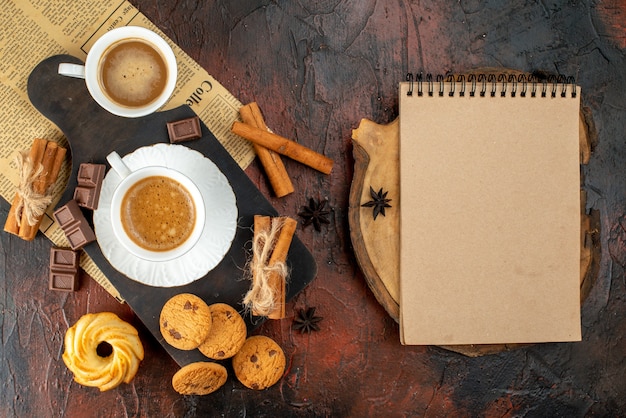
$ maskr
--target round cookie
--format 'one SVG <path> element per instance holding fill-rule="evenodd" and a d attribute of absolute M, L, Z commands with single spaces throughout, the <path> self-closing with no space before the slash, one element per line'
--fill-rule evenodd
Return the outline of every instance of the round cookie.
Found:
<path fill-rule="evenodd" d="M 227 304 L 221 303 L 216 303 L 209 306 L 211 312 L 212 322 L 211 330 L 207 338 L 198 348 L 204 355 L 211 359 L 220 360 L 229 358 L 235 355 L 243 345 L 246 339 L 247 333 L 246 325 L 242 317 L 234 308 Z"/>
<path fill-rule="evenodd" d="M 191 350 L 196 348 L 207 338 L 212 326 L 211 312 L 208 305 L 201 299 L 193 294 L 186 293 L 182 293 L 174 296 L 166 302 L 161 311 L 160 318 L 160 330 L 163 337 L 169 344 L 176 348 L 183 350 Z"/>
<path fill-rule="evenodd" d="M 211 393 L 223 386 L 227 379 L 227 371 L 225 367 L 217 363 L 207 362 L 195 362 L 185 366 L 176 372 L 172 378 L 172 385 L 175 391 L 183 395 L 206 395 Z"/>
<path fill-rule="evenodd" d="M 92 387 L 98 387 L 102 392 L 116 387 L 122 383 L 129 383 L 134 377 L 138 369 L 140 361 L 144 359 L 144 350 L 137 331 L 134 327 L 111 312 L 86 313 L 72 326 L 67 331 L 64 339 L 65 349 L 62 358 L 67 367 L 74 375 L 74 380 L 79 384 Z M 111 352 L 107 354 L 100 353 L 100 348 L 103 343 L 107 344 Z"/>
<path fill-rule="evenodd" d="M 273 340 L 266 336 L 259 335 L 248 338 L 240 350 L 233 358 L 232 362 L 234 371 L 236 376 L 242 384 L 251 389 L 260 390 L 270 387 L 278 381 L 282 376 L 285 369 L 286 361 L 284 353 L 281 347 Z"/>

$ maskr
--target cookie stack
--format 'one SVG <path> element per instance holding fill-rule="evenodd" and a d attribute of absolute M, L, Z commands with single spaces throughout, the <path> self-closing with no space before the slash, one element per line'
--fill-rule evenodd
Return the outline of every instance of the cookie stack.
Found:
<path fill-rule="evenodd" d="M 208 358 L 212 360 L 223 360 L 231 358 L 234 371 L 240 382 L 250 389 L 260 390 L 270 387 L 278 381 L 284 373 L 286 361 L 282 348 L 271 338 L 264 336 L 255 336 L 247 338 L 246 324 L 240 314 L 232 306 L 222 303 L 208 305 L 196 295 L 184 293 L 173 296 L 163 307 L 160 316 L 160 328 L 163 338 L 173 347 L 183 350 L 197 349 Z M 186 395 L 206 395 L 219 389 L 227 380 L 227 369 L 219 363 L 208 361 L 191 363 L 181 368 L 172 378 L 172 386 L 178 393 Z"/>

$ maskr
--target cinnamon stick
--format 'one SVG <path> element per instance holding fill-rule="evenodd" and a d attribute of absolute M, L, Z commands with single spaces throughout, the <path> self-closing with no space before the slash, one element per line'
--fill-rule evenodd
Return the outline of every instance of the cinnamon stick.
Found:
<path fill-rule="evenodd" d="M 252 287 L 245 296 L 243 301 L 246 306 L 250 307 L 253 314 L 257 316 L 265 316 L 271 319 L 280 319 L 285 317 L 286 282 L 288 271 L 285 262 L 297 224 L 295 220 L 287 217 L 273 218 L 267 216 L 255 215 L 254 222 L 253 259 L 251 264 L 252 278 Z"/>
<path fill-rule="evenodd" d="M 28 155 L 23 162 L 25 170 L 31 167 L 36 178 L 32 179 L 32 183 L 28 185 L 34 193 L 41 195 L 49 194 L 51 187 L 55 184 L 58 177 L 64 161 L 66 153 L 66 148 L 59 147 L 57 143 L 38 138 L 34 140 Z M 4 226 L 4 231 L 17 235 L 24 240 L 31 241 L 35 237 L 41 223 L 43 216 L 36 219 L 34 225 L 30 224 L 25 209 L 18 214 L 17 209 L 23 202 L 23 196 L 20 192 L 16 192 Z M 28 175 L 26 172 L 21 172 L 19 176 Z M 21 183 L 27 181 L 27 179 L 21 179 Z"/>
<path fill-rule="evenodd" d="M 47 188 L 53 187 L 56 183 L 58 179 L 67 151 L 67 149 L 62 147 L 58 147 L 53 166 L 52 170 L 49 177 L 48 176 Z"/>
<path fill-rule="evenodd" d="M 5 222 L 4 231 L 11 233 L 15 235 L 19 235 L 19 231 L 20 229 L 17 218 L 16 209 L 21 200 L 19 193 L 16 193 L 12 202 L 12 204 Z M 37 138 L 33 141 L 26 161 L 30 161 L 35 170 L 41 164 L 46 146 L 47 142 L 45 139 Z M 21 215 L 20 217 L 20 224 L 21 222 Z"/>
<path fill-rule="evenodd" d="M 16 193 L 11 205 L 4 227 L 4 231 L 15 235 L 19 235 L 19 228 L 16 217 L 15 212 L 16 207 L 19 203 L 20 199 L 19 194 Z"/>
<path fill-rule="evenodd" d="M 49 178 L 52 174 L 57 152 L 58 146 L 54 141 L 48 141 L 46 146 L 41 164 L 43 165 L 43 170 L 35 180 L 33 184 L 33 191 L 39 194 L 44 194 L 49 186 Z M 41 222 L 41 218 L 34 225 L 30 225 L 27 220 L 25 212 L 24 214 L 23 212 L 20 227 L 19 236 L 28 241 L 32 240 L 36 235 L 38 229 Z"/>
<path fill-rule="evenodd" d="M 254 218 L 254 225 L 253 227 L 255 236 L 261 233 L 269 233 L 270 228 L 271 224 L 271 220 L 269 216 L 255 215 Z M 258 281 L 259 279 L 257 270 L 252 270 L 252 286 L 254 287 L 258 286 Z M 265 313 L 260 312 L 254 304 L 252 304 L 252 311 L 253 315 L 259 316 L 263 316 Z M 258 254 L 255 252 L 253 256 L 253 265 L 259 262 L 258 258 Z"/>
<path fill-rule="evenodd" d="M 268 264 L 270 267 L 278 262 L 285 263 L 287 256 L 297 224 L 295 220 L 288 217 L 273 218 L 271 222 L 281 222 L 282 225 L 278 239 L 277 239 Z M 271 319 L 281 319 L 285 317 L 286 282 L 285 278 L 273 272 L 270 275 L 269 283 L 275 292 L 275 307 L 272 312 L 267 316 Z"/>
<path fill-rule="evenodd" d="M 293 185 L 285 168 L 283 161 L 277 153 L 258 144 L 254 143 L 253 145 L 256 153 L 265 171 L 274 192 L 277 197 L 282 197 L 295 191 Z M 257 102 L 252 102 L 240 108 L 240 115 L 244 123 L 248 124 L 267 131 L 268 129 Z"/>
<path fill-rule="evenodd" d="M 286 156 L 317 170 L 325 174 L 330 174 L 333 164 L 333 160 L 293 141 L 286 138 L 262 129 L 235 120 L 230 131 L 260 145 Z"/>
<path fill-rule="evenodd" d="M 58 179 L 67 151 L 66 148 L 60 147 L 57 146 L 51 168 L 47 175 L 43 184 L 43 193 L 48 193 L 55 184 Z M 44 217 L 40 217 L 37 223 L 31 227 L 29 227 L 23 234 L 27 237 L 24 239 L 30 240 L 34 239 Z"/>

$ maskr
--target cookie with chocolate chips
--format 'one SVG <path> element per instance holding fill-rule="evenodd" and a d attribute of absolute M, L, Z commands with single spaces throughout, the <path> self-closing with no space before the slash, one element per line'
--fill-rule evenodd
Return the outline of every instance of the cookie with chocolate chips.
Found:
<path fill-rule="evenodd" d="M 160 318 L 160 330 L 163 337 L 169 344 L 176 348 L 183 350 L 191 350 L 196 348 L 205 341 L 211 330 L 212 324 L 212 320 L 210 308 L 202 299 L 195 295 L 187 293 L 183 293 L 174 296 L 166 302 L 161 311 Z"/>
<path fill-rule="evenodd" d="M 227 304 L 223 303 L 216 303 L 209 306 L 212 318 L 212 325 L 211 330 L 207 338 L 198 348 L 203 354 L 209 358 L 217 360 L 221 360 L 233 357 L 240 349 L 246 340 L 247 330 L 245 322 L 241 316 L 234 308 Z"/>
<path fill-rule="evenodd" d="M 225 367 L 217 363 L 207 362 L 195 362 L 184 366 L 178 371 L 174 375 L 172 379 L 172 385 L 175 391 L 183 395 L 206 395 L 211 393 L 223 386 L 227 379 L 227 371 Z"/>
<path fill-rule="evenodd" d="M 232 364 L 236 376 L 242 384 L 251 389 L 258 390 L 262 390 L 271 386 L 278 382 L 283 375 L 285 370 L 286 360 L 283 350 L 274 340 L 266 336 L 258 335 L 247 339 L 242 347 L 237 354 L 233 357 Z"/>

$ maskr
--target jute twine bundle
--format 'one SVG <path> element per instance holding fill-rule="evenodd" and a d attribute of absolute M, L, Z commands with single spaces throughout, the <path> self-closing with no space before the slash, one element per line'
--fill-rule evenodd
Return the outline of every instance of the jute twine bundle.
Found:
<path fill-rule="evenodd" d="M 36 225 L 38 221 L 44 214 L 48 206 L 52 201 L 52 195 L 49 193 L 40 194 L 33 190 L 33 183 L 43 171 L 43 165 L 39 163 L 36 168 L 31 159 L 24 153 L 17 153 L 15 159 L 19 175 L 19 182 L 17 192 L 20 199 L 15 209 L 17 225 L 21 225 L 22 214 L 24 214 L 27 222 L 30 226 Z"/>
<path fill-rule="evenodd" d="M 270 277 L 275 274 L 284 280 L 287 276 L 289 272 L 285 262 L 276 262 L 269 266 L 269 260 L 276 242 L 281 230 L 283 222 L 271 222 L 271 228 L 267 231 L 261 231 L 255 234 L 252 245 L 252 259 L 249 264 L 249 271 L 251 275 L 252 285 L 250 289 L 243 299 L 243 305 L 252 310 L 256 315 L 265 316 L 269 315 L 276 307 L 276 291 L 269 283 Z"/>

